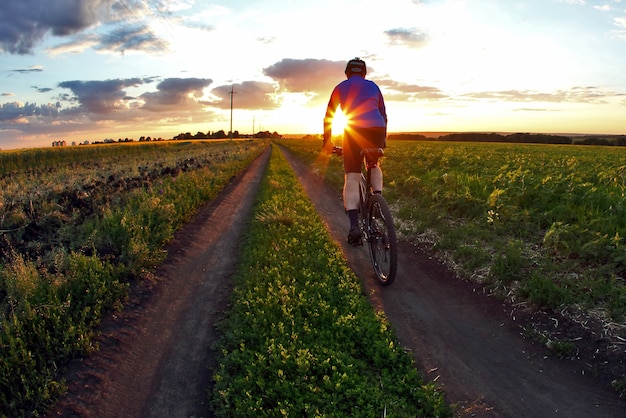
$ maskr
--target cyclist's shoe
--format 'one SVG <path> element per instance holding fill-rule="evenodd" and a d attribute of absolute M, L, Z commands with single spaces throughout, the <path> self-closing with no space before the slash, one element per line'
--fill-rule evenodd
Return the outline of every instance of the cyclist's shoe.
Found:
<path fill-rule="evenodd" d="M 360 229 L 356 227 L 354 227 L 350 229 L 347 240 L 348 243 L 353 246 L 359 246 L 363 245 L 362 237 L 362 233 Z"/>

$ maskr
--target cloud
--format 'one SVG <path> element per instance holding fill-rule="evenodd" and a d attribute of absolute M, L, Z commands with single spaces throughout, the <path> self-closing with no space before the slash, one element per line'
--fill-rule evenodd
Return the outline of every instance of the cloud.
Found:
<path fill-rule="evenodd" d="M 427 41 L 427 36 L 425 33 L 414 28 L 411 29 L 399 28 L 384 31 L 384 34 L 388 37 L 390 45 L 396 45 L 405 46 L 413 48 L 417 48 L 421 47 L 425 45 Z"/>
<path fill-rule="evenodd" d="M 385 90 L 385 97 L 387 101 L 402 101 L 425 100 L 437 100 L 448 99 L 449 95 L 444 92 L 440 89 L 436 87 L 407 84 L 388 79 L 376 81 L 378 85 Z"/>
<path fill-rule="evenodd" d="M 17 124 L 22 123 L 27 123 L 27 118 L 42 116 L 43 117 L 55 117 L 59 115 L 60 109 L 60 103 L 53 104 L 39 105 L 32 103 L 27 103 L 23 104 L 16 102 L 6 103 L 0 106 L 0 121 L 4 122 L 7 121 L 12 121 Z"/>
<path fill-rule="evenodd" d="M 102 36 L 96 50 L 123 53 L 128 50 L 156 52 L 164 52 L 169 47 L 165 42 L 157 37 L 145 27 L 141 26 L 129 26 L 127 27 L 121 27 L 109 33 Z"/>
<path fill-rule="evenodd" d="M 327 93 L 340 81 L 344 78 L 345 61 L 332 61 L 321 59 L 292 59 L 286 58 L 268 67 L 263 69 L 263 74 L 273 79 L 278 82 L 281 89 L 288 92 L 322 92 Z"/>
<path fill-rule="evenodd" d="M 271 44 L 273 43 L 278 39 L 274 36 L 260 36 L 262 37 L 258 37 L 257 40 L 258 41 L 263 44 Z"/>
<path fill-rule="evenodd" d="M 123 52 L 130 50 L 157 51 L 161 52 L 167 48 L 166 42 L 154 35 L 144 21 L 145 17 L 167 21 L 172 10 L 179 10 L 190 7 L 185 2 L 177 1 L 154 0 L 148 3 L 143 0 L 127 0 L 123 2 L 112 0 L 1 0 L 0 5 L 0 52 L 23 55 L 32 53 L 35 47 L 42 42 L 47 35 L 62 37 L 74 35 L 79 37 L 55 48 L 50 51 L 57 54 L 63 52 L 79 53 L 89 47 L 99 44 L 96 49 L 103 51 Z M 104 24 L 113 24 L 121 22 L 122 26 L 102 36 L 91 33 L 78 36 L 82 31 Z M 202 26 L 208 30 L 213 29 L 206 25 Z"/>
<path fill-rule="evenodd" d="M 233 101 L 238 109 L 260 109 L 267 110 L 279 108 L 280 103 L 273 99 L 273 95 L 275 92 L 275 88 L 274 84 L 270 83 L 251 81 L 248 81 L 238 84 L 219 86 L 212 90 L 212 93 L 221 99 L 218 103 L 213 103 L 216 107 L 225 108 L 230 107 L 230 100 L 231 88 L 234 92 Z"/>
<path fill-rule="evenodd" d="M 35 65 L 28 68 L 19 69 L 9 70 L 12 72 L 25 74 L 26 73 L 43 72 L 43 67 L 39 65 Z"/>
<path fill-rule="evenodd" d="M 110 17 L 111 7 L 117 0 L 1 0 L 0 5 L 0 50 L 21 55 L 32 53 L 35 46 L 41 42 L 48 33 L 58 36 L 67 36 L 96 25 L 100 20 Z"/>
<path fill-rule="evenodd" d="M 212 83 L 212 79 L 196 78 L 167 78 L 157 84 L 155 91 L 144 93 L 138 97 L 130 97 L 127 92 L 128 88 L 146 86 L 156 81 L 153 77 L 95 81 L 67 81 L 59 83 L 59 87 L 70 92 L 58 94 L 58 101 L 53 104 L 40 105 L 33 103 L 8 103 L 0 106 L 0 131 L 13 137 L 39 135 L 50 137 L 63 137 L 69 134 L 75 135 L 83 133 L 86 139 L 93 139 L 93 132 L 101 132 L 102 137 L 120 135 L 135 131 L 140 127 L 146 130 L 145 134 L 150 135 L 181 124 L 203 123 L 217 119 L 216 114 L 211 109 L 214 105 L 205 101 L 204 90 Z"/>
<path fill-rule="evenodd" d="M 514 112 L 558 112 L 559 110 L 543 108 L 516 108 L 518 109 L 513 109 Z"/>
<path fill-rule="evenodd" d="M 139 97 L 145 102 L 141 109 L 152 111 L 166 111 L 174 109 L 178 109 L 182 110 L 205 105 L 200 101 L 204 94 L 204 90 L 212 83 L 212 79 L 198 78 L 169 78 L 160 82 L 157 86 L 157 91 L 145 93 Z"/>
<path fill-rule="evenodd" d="M 594 6 L 594 9 L 607 12 L 613 10 L 613 7 L 609 4 L 606 4 L 602 5 L 598 5 Z"/>
<path fill-rule="evenodd" d="M 70 89 L 75 96 L 63 96 L 64 100 L 77 101 L 83 107 L 86 112 L 97 114 L 107 114 L 115 110 L 125 106 L 125 102 L 126 94 L 124 89 L 133 86 L 139 86 L 145 82 L 139 78 L 133 78 L 129 79 L 120 79 L 100 81 L 67 81 L 59 83 L 59 87 Z"/>
<path fill-rule="evenodd" d="M 463 97 L 474 99 L 481 99 L 514 102 L 545 102 L 560 103 L 565 102 L 588 103 L 606 103 L 610 98 L 623 95 L 609 92 L 604 92 L 597 87 L 590 86 L 588 87 L 574 87 L 568 90 L 558 90 L 554 92 L 540 92 L 528 90 L 513 90 L 486 92 L 476 92 L 463 95 Z"/>
<path fill-rule="evenodd" d="M 98 45 L 100 41 L 100 37 L 94 33 L 83 34 L 75 35 L 70 41 L 56 45 L 56 46 L 49 48 L 49 52 L 52 56 L 56 56 L 66 54 L 79 54 L 91 47 Z"/>
<path fill-rule="evenodd" d="M 30 86 L 33 88 L 38 92 L 41 93 L 47 93 L 53 90 L 53 89 L 48 87 L 44 87 Z"/>

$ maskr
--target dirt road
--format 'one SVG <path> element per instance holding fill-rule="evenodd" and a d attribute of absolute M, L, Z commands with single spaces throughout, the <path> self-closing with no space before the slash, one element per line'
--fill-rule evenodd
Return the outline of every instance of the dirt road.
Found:
<path fill-rule="evenodd" d="M 109 418 L 136 417 L 210 417 L 207 390 L 210 386 L 215 357 L 212 347 L 218 338 L 214 325 L 221 317 L 227 305 L 232 288 L 230 278 L 236 267 L 238 247 L 270 154 L 268 150 L 259 158 L 223 192 L 217 200 L 203 208 L 193 220 L 177 233 L 173 243 L 168 247 L 168 257 L 149 280 L 140 283 L 132 289 L 130 300 L 123 312 L 108 317 L 102 324 L 99 351 L 83 361 L 72 362 L 67 373 L 69 392 L 48 416 Z"/>
<path fill-rule="evenodd" d="M 211 369 L 215 362 L 211 347 L 217 338 L 213 325 L 225 308 L 231 288 L 230 277 L 235 268 L 237 248 L 269 155 L 265 153 L 223 193 L 222 197 L 202 210 L 195 219 L 178 234 L 167 259 L 150 280 L 133 289 L 129 303 L 124 311 L 108 318 L 102 325 L 101 350 L 85 360 L 73 362 L 68 372 L 69 393 L 48 416 L 53 417 L 210 417 L 206 391 L 210 385 Z M 397 330 L 400 341 L 412 352 L 426 376 L 445 389 L 449 401 L 460 404 L 459 417 L 626 417 L 626 405 L 602 381 L 583 375 L 575 364 L 546 358 L 543 350 L 521 337 L 519 326 L 500 302 L 484 295 L 480 289 L 457 279 L 426 253 L 408 243 L 402 243 L 398 278 L 390 288 L 380 288 L 373 280 L 365 248 L 344 247 L 347 259 L 362 280 L 375 305 L 383 309 Z M 344 246 L 347 224 L 338 193 L 293 159 L 289 159 L 334 238 Z"/>

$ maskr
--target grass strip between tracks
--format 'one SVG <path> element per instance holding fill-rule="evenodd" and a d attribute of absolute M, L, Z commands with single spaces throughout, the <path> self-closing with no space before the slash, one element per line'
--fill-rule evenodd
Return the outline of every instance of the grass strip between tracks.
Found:
<path fill-rule="evenodd" d="M 398 343 L 394 333 L 382 313 L 375 312 L 364 295 L 358 279 L 348 267 L 340 249 L 330 236 L 283 155 L 274 148 L 267 173 L 262 183 L 248 233 L 243 244 L 240 268 L 235 278 L 232 306 L 220 327 L 222 332 L 220 363 L 214 377 L 215 384 L 211 400 L 217 417 L 250 416 L 260 417 L 293 416 L 451 416 L 451 411 L 433 385 L 423 381 L 411 357 Z"/>

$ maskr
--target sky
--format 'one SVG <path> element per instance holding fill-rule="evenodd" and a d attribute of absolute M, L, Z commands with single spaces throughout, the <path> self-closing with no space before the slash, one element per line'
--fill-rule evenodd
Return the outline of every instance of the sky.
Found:
<path fill-rule="evenodd" d="M 169 139 L 180 133 L 230 131 L 230 127 L 242 134 L 265 131 L 287 134 L 322 134 L 324 111 L 333 87 L 344 79 L 345 62 L 356 56 L 367 62 L 368 78 L 380 85 L 389 118 L 388 132 L 523 132 L 605 134 L 626 134 L 626 0 L 378 0 L 221 0 L 1 0 L 0 5 L 0 149 L 50 146 L 53 141 L 77 142 L 146 137 Z"/>

